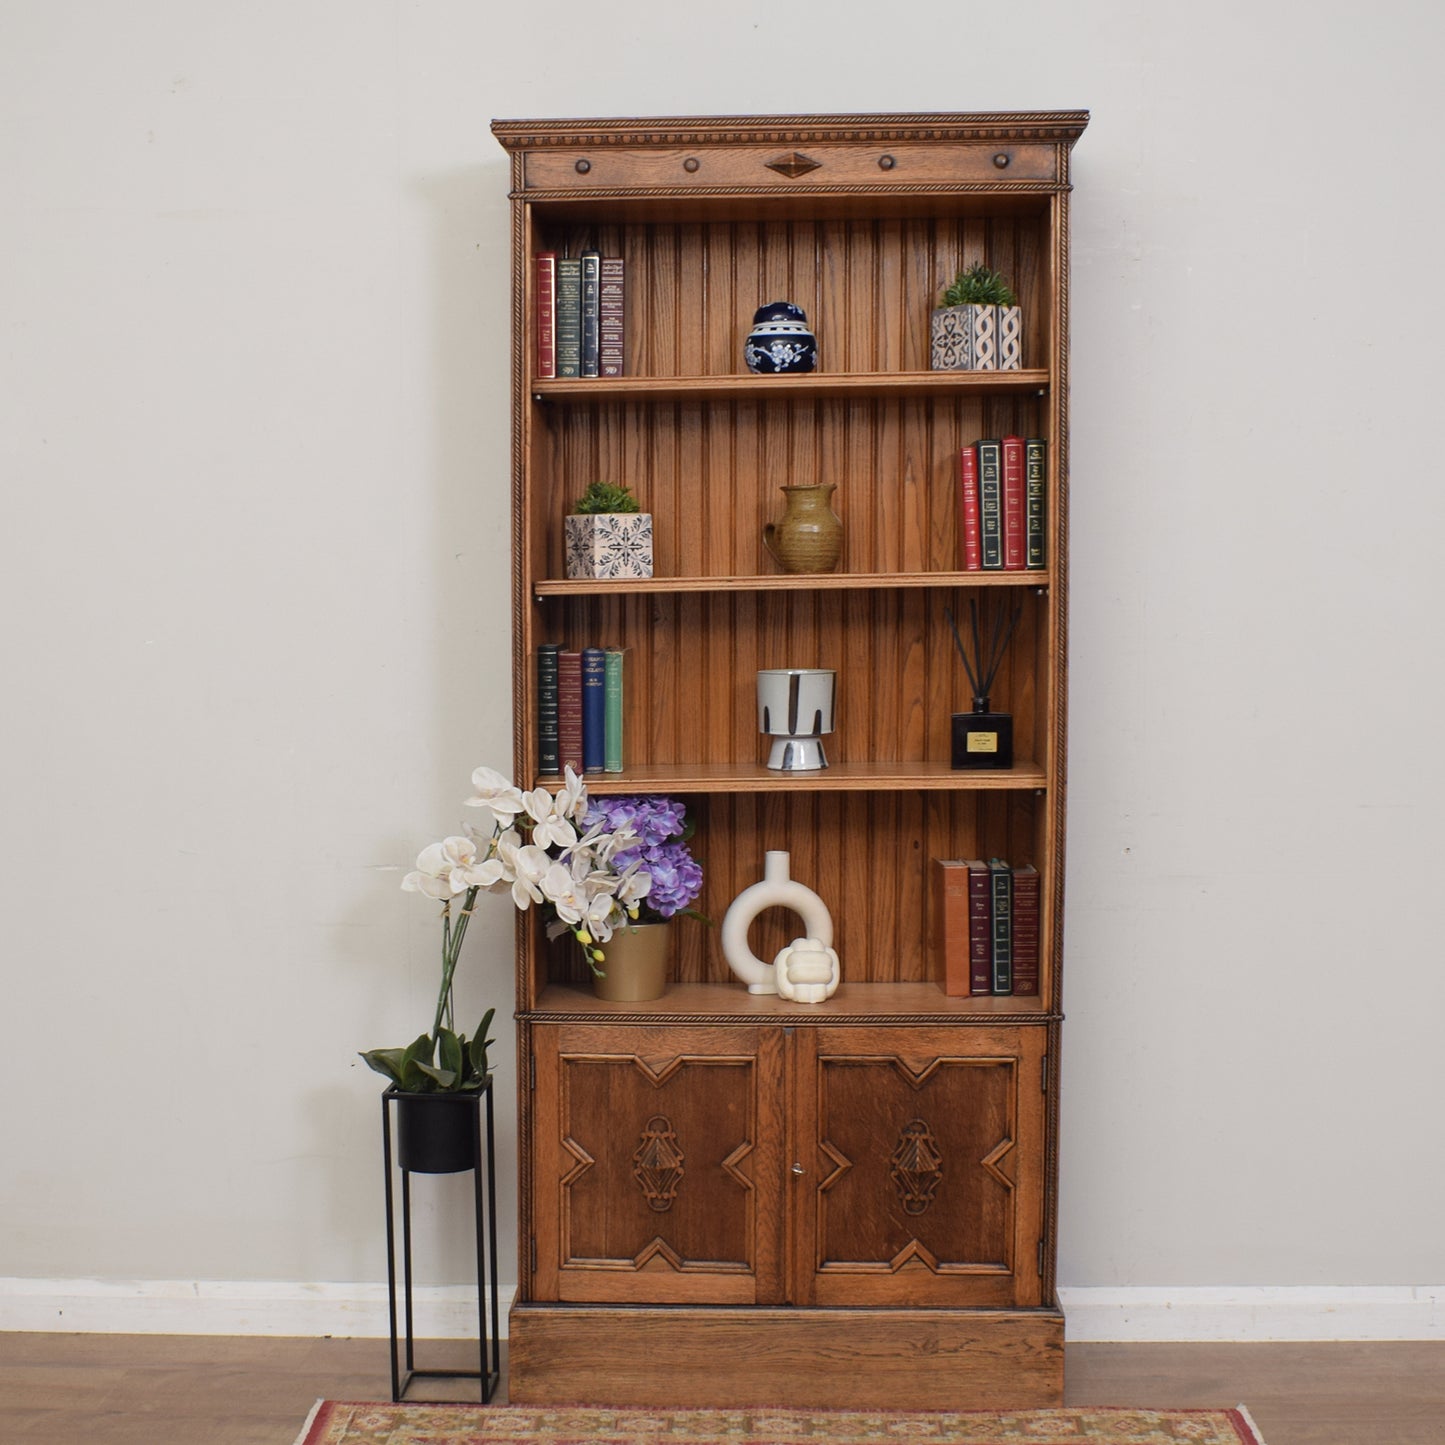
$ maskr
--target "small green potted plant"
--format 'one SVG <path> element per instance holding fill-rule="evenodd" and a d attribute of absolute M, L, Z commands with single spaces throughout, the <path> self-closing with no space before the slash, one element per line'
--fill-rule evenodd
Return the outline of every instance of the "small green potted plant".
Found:
<path fill-rule="evenodd" d="M 937 370 L 1020 370 L 1022 362 L 1022 314 L 1014 291 L 1005 276 L 980 261 L 961 271 L 943 293 L 940 307 L 933 312 L 931 322 L 931 368 Z"/>
<path fill-rule="evenodd" d="M 649 578 L 653 575 L 652 514 L 641 510 L 628 485 L 594 480 L 574 505 L 571 513 L 565 519 L 565 568 L 568 579 L 604 579 Z"/>

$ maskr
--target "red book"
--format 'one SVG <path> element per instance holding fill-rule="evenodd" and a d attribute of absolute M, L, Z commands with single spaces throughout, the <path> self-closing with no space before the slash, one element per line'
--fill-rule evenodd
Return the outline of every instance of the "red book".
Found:
<path fill-rule="evenodd" d="M 1026 570 L 1026 476 L 1024 438 L 1009 436 L 1002 439 L 1003 566 L 1005 570 Z"/>
<path fill-rule="evenodd" d="M 968 571 L 981 570 L 982 564 L 978 454 L 974 445 L 962 448 L 960 459 L 960 494 L 959 519 L 963 568 Z"/>
<path fill-rule="evenodd" d="M 1040 991 L 1040 876 L 1033 866 L 1015 867 L 1013 878 L 1013 919 L 1012 938 L 1013 960 L 1013 991 L 1015 995 L 1038 995 Z"/>
<path fill-rule="evenodd" d="M 623 257 L 602 257 L 600 268 L 599 321 L 600 343 L 600 375 L 604 377 L 620 377 L 624 374 L 625 310 L 625 270 Z"/>
<path fill-rule="evenodd" d="M 536 253 L 536 377 L 553 379 L 556 375 L 555 314 L 556 288 L 556 252 L 544 251 Z"/>
<path fill-rule="evenodd" d="M 968 860 L 969 901 L 970 995 L 990 995 L 993 991 L 993 926 L 992 881 L 989 866 L 984 860 Z"/>
<path fill-rule="evenodd" d="M 564 769 L 569 766 L 580 776 L 583 772 L 582 661 L 581 651 L 564 651 L 558 655 L 558 738 L 559 766 Z"/>
<path fill-rule="evenodd" d="M 932 930 L 931 949 L 935 978 L 948 996 L 968 996 L 970 991 L 969 917 L 969 869 L 967 863 L 956 860 L 934 859 L 932 886 Z"/>

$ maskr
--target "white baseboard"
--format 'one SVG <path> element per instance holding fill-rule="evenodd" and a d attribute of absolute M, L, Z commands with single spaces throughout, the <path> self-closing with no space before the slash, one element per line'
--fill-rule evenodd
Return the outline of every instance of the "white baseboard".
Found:
<path fill-rule="evenodd" d="M 1119 1288 L 1060 1287 L 1059 1293 L 1066 1320 L 1066 1339 L 1077 1342 L 1204 1342 L 1230 1342 L 1445 1339 L 1445 1286 L 1384 1287 L 1153 1287 Z"/>
<path fill-rule="evenodd" d="M 386 1338 L 390 1334 L 386 1284 L 300 1284 L 285 1282 L 106 1281 L 0 1278 L 0 1331 Z M 475 1338 L 479 1329 L 476 1288 L 464 1286 L 416 1287 L 413 1295 L 415 1330 L 419 1338 Z M 507 1315 L 516 1287 L 502 1284 L 499 1288 L 500 1335 L 507 1336 Z"/>
<path fill-rule="evenodd" d="M 303 1284 L 277 1282 L 102 1281 L 0 1278 L 0 1331 L 386 1338 L 389 1331 L 385 1284 Z M 1387 1287 L 1247 1287 L 1118 1288 L 1060 1287 L 1069 1342 L 1381 1340 L 1445 1339 L 1445 1286 Z M 426 1338 L 474 1338 L 477 1326 L 475 1291 L 465 1286 L 417 1287 L 414 1298 L 417 1335 Z M 499 1290 L 502 1336 L 515 1287 L 508 1285 Z"/>

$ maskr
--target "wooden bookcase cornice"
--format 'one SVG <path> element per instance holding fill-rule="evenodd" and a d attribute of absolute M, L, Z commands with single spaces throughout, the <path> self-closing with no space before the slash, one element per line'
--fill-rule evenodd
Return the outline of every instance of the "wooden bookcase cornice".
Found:
<path fill-rule="evenodd" d="M 714 144 L 800 144 L 826 141 L 860 143 L 908 140 L 935 141 L 1075 140 L 1090 119 L 1087 110 L 992 113 L 908 113 L 877 115 L 745 116 L 592 119 L 494 120 L 490 129 L 507 150 L 560 146 L 674 146 L 708 142 Z"/>

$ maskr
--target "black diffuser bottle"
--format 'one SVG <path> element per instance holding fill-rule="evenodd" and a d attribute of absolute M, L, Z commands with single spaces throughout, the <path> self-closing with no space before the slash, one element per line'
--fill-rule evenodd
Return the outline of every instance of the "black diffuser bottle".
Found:
<path fill-rule="evenodd" d="M 991 711 L 989 692 L 1022 609 L 1018 607 L 1006 624 L 1002 609 L 996 611 L 986 651 L 976 600 L 970 599 L 972 654 L 965 646 L 950 609 L 944 610 L 972 689 L 973 712 L 952 714 L 951 743 L 951 765 L 953 769 L 1007 769 L 1013 767 L 1013 720 L 1011 714 Z"/>
<path fill-rule="evenodd" d="M 1012 714 L 989 711 L 989 698 L 975 696 L 973 712 L 953 714 L 951 760 L 953 769 L 1008 769 L 1013 763 Z"/>

